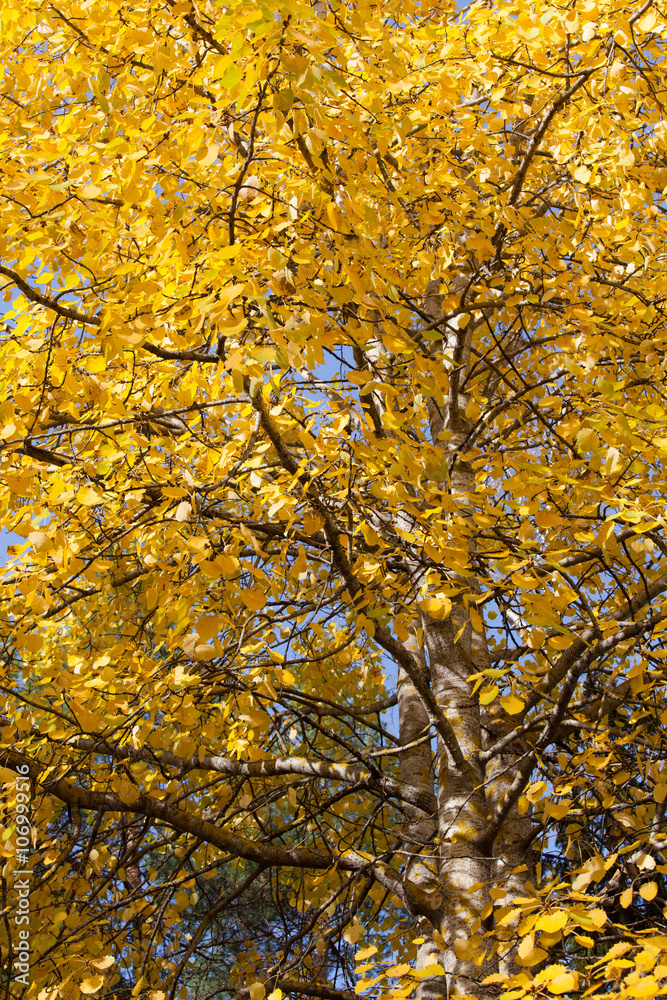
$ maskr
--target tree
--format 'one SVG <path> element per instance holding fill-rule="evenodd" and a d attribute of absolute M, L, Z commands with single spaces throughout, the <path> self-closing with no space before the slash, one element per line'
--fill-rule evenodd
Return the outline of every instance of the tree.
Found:
<path fill-rule="evenodd" d="M 653 2 L 439 4 L 282 0 L 274 5 L 156 0 L 138 4 L 29 1 L 2 9 L 0 273 L 3 277 L 2 526 L 22 537 L 2 580 L 3 956 L 5 997 L 214 997 L 387 997 L 658 996 L 667 980 L 667 723 L 663 637 L 667 622 L 665 324 L 667 144 L 663 110 L 667 21 Z M 31 777 L 31 986 L 16 978 L 16 772 Z M 232 967 L 221 934 L 249 925 Z"/>

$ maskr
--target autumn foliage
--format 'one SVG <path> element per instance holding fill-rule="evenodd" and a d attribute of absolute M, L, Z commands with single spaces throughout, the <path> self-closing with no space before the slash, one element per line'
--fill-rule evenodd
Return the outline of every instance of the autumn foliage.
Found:
<path fill-rule="evenodd" d="M 664 497 L 667 450 L 667 206 L 667 14 L 654 2 L 420 4 L 414 0 L 230 0 L 5 1 L 0 10 L 0 281 L 4 297 L 0 343 L 0 525 L 14 535 L 0 583 L 1 983 L 7 1000 L 317 997 L 323 1000 L 553 997 L 640 998 L 667 994 L 667 544 Z M 28 767 L 31 784 L 31 985 L 16 979 L 15 772 Z"/>

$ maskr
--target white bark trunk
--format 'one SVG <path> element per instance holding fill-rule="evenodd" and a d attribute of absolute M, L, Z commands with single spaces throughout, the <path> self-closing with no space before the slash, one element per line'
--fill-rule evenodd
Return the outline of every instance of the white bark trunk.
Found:
<path fill-rule="evenodd" d="M 435 957 L 447 973 L 422 979 L 417 995 L 424 1000 L 467 994 L 483 1000 L 494 995 L 494 988 L 484 986 L 482 980 L 492 972 L 516 973 L 513 924 L 503 929 L 500 952 L 483 935 L 493 927 L 489 887 L 506 889 L 505 904 L 526 893 L 526 881 L 534 876 L 527 852 L 531 820 L 513 808 L 493 844 L 481 846 L 489 819 L 514 779 L 514 761 L 523 748 L 515 747 L 483 764 L 479 756 L 493 736 L 507 732 L 513 721 L 499 706 L 494 712 L 481 709 L 469 676 L 490 666 L 485 634 L 474 631 L 465 601 L 454 601 L 450 617 L 441 622 L 422 615 L 423 648 L 419 650 L 413 638 L 410 651 L 427 661 L 433 694 L 455 732 L 466 766 L 459 766 L 442 740 L 438 740 L 436 760 L 438 813 L 437 820 L 439 868 L 438 888 L 442 896 L 439 928 L 429 927 L 423 917 L 418 927 L 427 940 L 421 946 L 417 964 L 422 967 Z M 460 457 L 470 428 L 465 412 L 467 397 L 462 390 L 470 362 L 470 343 L 475 324 L 473 320 L 464 332 L 453 327 L 443 331 L 442 351 L 450 367 L 449 396 L 442 407 L 428 400 L 432 441 L 441 443 L 450 478 L 443 486 L 458 501 L 459 528 L 471 518 L 474 483 L 472 468 Z M 423 729 L 429 719 L 417 693 L 404 676 L 399 676 L 399 703 L 401 742 L 407 742 Z M 426 754 L 406 753 L 400 776 L 421 787 L 433 788 Z M 433 887 L 430 864 L 412 859 L 407 868 L 411 878 L 429 888 Z M 437 281 L 427 289 L 426 312 L 433 320 L 442 314 Z M 406 829 L 406 838 L 420 839 L 430 827 L 423 819 Z M 463 532 L 457 530 L 456 547 L 474 553 Z M 473 578 L 460 576 L 460 583 L 469 591 L 478 589 Z M 422 573 L 412 575 L 416 597 L 423 582 Z M 433 936 L 437 930 L 445 941 L 444 951 Z M 459 292 L 468 279 L 463 275 L 458 278 Z M 449 580 L 456 581 L 457 571 L 449 572 Z"/>

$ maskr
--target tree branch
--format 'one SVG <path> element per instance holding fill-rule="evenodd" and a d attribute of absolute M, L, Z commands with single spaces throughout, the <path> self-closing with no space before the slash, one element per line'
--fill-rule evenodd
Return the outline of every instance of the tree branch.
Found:
<path fill-rule="evenodd" d="M 262 427 L 273 445 L 284 468 L 303 484 L 306 493 L 317 512 L 324 520 L 324 531 L 332 553 L 333 562 L 343 577 L 353 602 L 364 594 L 364 589 L 354 575 L 340 537 L 340 532 L 331 513 L 307 473 L 299 468 L 272 420 L 260 385 L 253 395 L 249 393 L 253 406 L 259 414 Z M 430 720 L 451 754 L 453 760 L 461 772 L 468 775 L 475 785 L 476 778 L 460 747 L 454 729 L 438 704 L 431 687 L 427 671 L 411 654 L 408 650 L 383 627 L 375 623 L 374 640 L 391 655 L 397 664 L 403 667 L 421 698 Z"/>
<path fill-rule="evenodd" d="M 31 286 L 16 272 L 0 264 L 0 273 L 11 280 L 23 293 L 29 300 L 41 305 L 55 312 L 63 318 L 67 318 L 86 325 L 99 326 L 101 321 L 98 316 L 87 316 L 74 309 L 63 306 L 53 299 L 39 292 Z"/>
<path fill-rule="evenodd" d="M 666 618 L 667 614 L 658 614 L 641 622 L 634 622 L 613 635 L 600 641 L 593 647 L 587 650 L 569 666 L 557 702 L 533 748 L 525 755 L 518 768 L 517 773 L 505 797 L 499 804 L 488 827 L 478 839 L 478 847 L 490 849 L 507 816 L 529 779 L 537 758 L 537 753 L 547 745 L 555 735 L 562 720 L 581 674 L 594 661 L 607 653 L 625 639 L 638 636 Z"/>
<path fill-rule="evenodd" d="M 349 991 L 339 990 L 322 983 L 304 983 L 278 977 L 270 977 L 266 984 L 267 992 L 277 988 L 286 993 L 299 994 L 310 997 L 314 997 L 320 1000 L 356 1000 L 355 994 Z M 247 1000 L 250 995 L 249 987 L 235 992 L 235 1000 Z"/>
<path fill-rule="evenodd" d="M 205 770 L 227 775 L 248 778 L 269 778 L 284 775 L 296 775 L 355 784 L 363 788 L 380 791 L 417 807 L 428 815 L 433 815 L 437 808 L 437 801 L 434 795 L 385 775 L 378 779 L 373 776 L 370 771 L 340 763 L 332 763 L 324 761 L 311 761 L 303 758 L 291 757 L 252 762 L 208 754 L 195 754 L 188 758 L 181 757 L 170 751 L 154 753 L 146 749 L 135 750 L 127 746 L 115 746 L 94 737 L 79 737 L 68 742 L 68 746 L 98 754 L 105 754 L 117 760 L 138 759 L 151 763 L 178 767 L 182 771 Z"/>
<path fill-rule="evenodd" d="M 99 327 L 101 322 L 100 316 L 90 316 L 82 313 L 77 310 L 62 305 L 56 300 L 39 292 L 25 281 L 18 273 L 0 264 L 0 273 L 11 280 L 23 293 L 29 300 L 45 307 L 62 317 L 89 326 Z M 169 350 L 144 341 L 140 346 L 150 353 L 164 360 L 195 361 L 200 363 L 217 364 L 221 360 L 217 354 L 212 355 L 198 351 L 178 350 Z"/>
<path fill-rule="evenodd" d="M 196 351 L 166 349 L 145 341 L 139 347 L 164 360 L 168 360 L 191 361 L 208 364 L 218 364 L 222 359 L 216 354 L 213 355 Z"/>
<path fill-rule="evenodd" d="M 31 780 L 40 785 L 46 794 L 53 795 L 68 805 L 97 812 L 134 813 L 162 821 L 180 833 L 188 834 L 203 842 L 208 843 L 233 856 L 246 859 L 264 867 L 278 867 L 325 870 L 335 867 L 339 870 L 352 872 L 367 871 L 381 884 L 396 894 L 413 914 L 424 916 L 432 922 L 437 921 L 441 902 L 440 893 L 428 892 L 401 876 L 387 864 L 351 850 L 336 854 L 329 854 L 307 847 L 287 846 L 256 842 L 223 829 L 191 812 L 149 794 L 140 793 L 130 802 L 111 792 L 83 788 L 63 779 L 49 780 L 48 771 L 44 781 L 39 780 L 43 767 L 19 751 L 8 749 L 0 752 L 0 763 L 15 770 L 21 765 L 27 765 Z"/>
<path fill-rule="evenodd" d="M 562 109 L 569 99 L 588 79 L 598 68 L 592 67 L 579 75 L 576 80 L 554 103 L 544 115 L 534 135 L 518 169 L 511 191 L 509 199 L 509 205 L 515 205 L 520 193 L 527 173 L 531 163 L 548 128 L 556 114 Z"/>
<path fill-rule="evenodd" d="M 524 715 L 532 708 L 564 678 L 572 663 L 582 656 L 591 641 L 595 640 L 600 632 L 592 627 L 585 630 L 559 658 L 546 678 L 539 684 L 527 699 Z M 629 602 L 625 602 L 617 612 L 600 619 L 600 624 L 619 622 L 634 618 L 635 614 L 657 596 L 667 590 L 667 572 L 637 593 Z"/>

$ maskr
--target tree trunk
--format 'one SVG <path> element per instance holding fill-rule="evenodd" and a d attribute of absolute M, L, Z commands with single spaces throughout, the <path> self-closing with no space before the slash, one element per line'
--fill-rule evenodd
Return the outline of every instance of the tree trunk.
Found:
<path fill-rule="evenodd" d="M 491 888 L 505 891 L 504 904 L 526 894 L 528 880 L 534 876 L 529 862 L 530 815 L 520 816 L 515 804 L 491 843 L 485 835 L 490 821 L 516 776 L 514 761 L 526 748 L 522 742 L 484 764 L 479 756 L 488 745 L 511 728 L 511 720 L 499 705 L 492 712 L 481 708 L 470 678 L 491 666 L 484 629 L 473 625 L 467 603 L 479 588 L 473 576 L 459 577 L 469 600 L 454 600 L 449 617 L 439 621 L 422 612 L 420 662 L 426 663 L 435 699 L 450 723 L 465 759 L 465 767 L 458 766 L 441 737 L 437 741 L 436 768 L 438 812 L 437 825 L 439 879 L 437 887 L 442 899 L 438 927 L 432 927 L 420 949 L 420 965 L 426 956 L 435 956 L 446 975 L 435 974 L 420 982 L 419 997 L 431 999 L 467 994 L 480 1000 L 497 995 L 495 986 L 484 986 L 482 980 L 493 972 L 515 974 L 516 920 L 501 929 L 499 942 L 484 939 L 493 929 Z M 441 442 L 449 478 L 440 486 L 455 502 L 451 535 L 452 546 L 465 549 L 468 573 L 474 549 L 470 539 L 474 506 L 474 476 L 465 456 L 465 445 L 472 425 L 465 415 L 467 396 L 461 389 L 470 370 L 470 342 L 477 321 L 471 320 L 466 330 L 448 326 L 440 349 L 449 367 L 449 395 L 443 406 L 428 399 L 432 442 Z M 401 696 L 399 687 L 401 742 L 406 742 L 429 719 L 413 687 L 414 697 Z M 426 313 L 433 324 L 442 318 L 439 281 L 432 280 L 427 289 Z M 424 763 L 420 769 L 411 758 L 405 761 L 405 779 L 429 787 Z M 421 572 L 412 577 L 417 599 L 427 589 Z M 468 273 L 455 276 L 451 287 L 460 294 L 469 279 Z M 449 572 L 449 579 L 455 586 L 458 574 Z M 416 923 L 421 932 L 426 922 L 422 919 Z M 418 650 L 413 638 L 411 649 Z"/>

